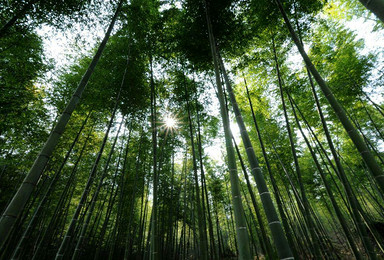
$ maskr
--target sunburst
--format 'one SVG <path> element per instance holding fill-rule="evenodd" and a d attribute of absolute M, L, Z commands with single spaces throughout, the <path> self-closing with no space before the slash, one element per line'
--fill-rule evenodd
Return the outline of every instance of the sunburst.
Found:
<path fill-rule="evenodd" d="M 171 114 L 166 114 L 163 119 L 162 122 L 161 128 L 165 129 L 164 130 L 166 135 L 170 134 L 169 133 L 173 134 L 174 133 L 178 130 L 180 123 L 176 116 L 175 116 Z"/>
<path fill-rule="evenodd" d="M 174 116 L 168 115 L 164 118 L 164 124 L 165 128 L 172 129 L 177 128 L 177 122 L 176 118 L 172 117 Z"/>

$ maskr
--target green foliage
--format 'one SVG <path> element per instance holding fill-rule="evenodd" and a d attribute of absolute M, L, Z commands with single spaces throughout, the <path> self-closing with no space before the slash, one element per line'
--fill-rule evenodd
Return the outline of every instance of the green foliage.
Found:
<path fill-rule="evenodd" d="M 100 111 L 111 110 L 115 102 L 118 92 L 123 81 L 123 76 L 126 70 L 125 80 L 123 85 L 119 107 L 121 112 L 126 115 L 136 112 L 139 117 L 139 111 L 145 110 L 148 105 L 149 89 L 146 76 L 148 62 L 145 55 L 140 52 L 140 46 L 133 44 L 123 31 L 112 37 L 107 47 L 83 96 L 84 104 L 90 109 Z M 59 80 L 56 85 L 55 91 L 51 99 L 53 105 L 61 110 L 77 85 L 85 71 L 91 59 L 88 56 L 80 58 L 79 62 L 68 69 L 68 73 L 61 75 Z M 65 99 L 57 99 L 58 94 Z"/>
<path fill-rule="evenodd" d="M 313 42 L 310 54 L 314 63 L 325 77 L 329 85 L 334 91 L 336 96 L 346 107 L 350 106 L 355 101 L 357 97 L 362 95 L 363 89 L 367 84 L 374 61 L 374 57 L 372 54 L 364 55 L 358 54 L 364 46 L 363 40 L 356 40 L 355 34 L 342 26 L 337 24 L 329 24 L 322 22 L 313 37 Z"/>
<path fill-rule="evenodd" d="M 359 1 L 334 0 L 329 1 L 325 8 L 325 12 L 332 18 L 336 20 L 341 21 L 359 19 L 364 18 L 362 19 L 366 20 L 374 21 L 375 25 L 373 29 L 378 31 L 383 29 L 383 23 L 373 14 L 367 10 L 363 4 Z"/>
<path fill-rule="evenodd" d="M 248 25 L 243 22 L 244 15 L 242 12 L 240 1 L 212 1 L 207 1 L 208 14 L 211 21 L 216 42 L 222 52 L 233 56 L 241 54 L 243 49 L 248 45 L 251 36 Z M 181 18 L 180 27 L 177 32 L 180 44 L 180 51 L 185 54 L 186 58 L 196 65 L 198 69 L 207 70 L 211 67 L 212 59 L 209 44 L 205 8 L 202 1 L 191 0 L 184 2 L 183 10 L 185 10 Z"/>
<path fill-rule="evenodd" d="M 99 1 L 83 0 L 31 0 L 20 0 L 6 1 L 2 0 L 0 3 L 0 23 L 2 26 L 12 18 L 17 17 L 17 23 L 26 27 L 26 28 L 32 24 L 35 25 L 43 23 L 52 25 L 58 28 L 63 27 L 70 27 L 74 20 L 86 20 L 90 18 L 87 16 L 89 9 L 91 9 L 99 7 L 100 3 Z M 24 7 L 28 8 L 23 12 Z M 14 31 L 12 28 L 9 34 Z"/>
<path fill-rule="evenodd" d="M 44 72 L 46 72 L 48 68 L 46 61 L 44 60 L 42 42 L 40 38 L 35 34 L 23 29 L 19 28 L 17 33 L 5 38 L 0 39 L 0 50 L 1 54 L 0 63 L 0 114 L 0 134 L 10 128 L 14 128 L 20 124 L 23 120 L 17 121 L 23 115 L 33 112 L 30 106 L 42 99 L 44 95 L 42 91 L 37 89 L 35 85 L 38 78 L 42 76 Z M 11 112 L 9 108 L 12 108 Z"/>
<path fill-rule="evenodd" d="M 24 174 L 33 162 L 33 158 L 36 154 L 40 146 L 48 136 L 47 128 L 49 124 L 48 110 L 45 106 L 46 90 L 38 82 L 39 78 L 49 69 L 48 63 L 44 57 L 41 38 L 34 33 L 17 26 L 15 34 L 0 39 L 0 148 L 0 167 L 2 170 L 2 175 L 7 177 L 1 181 L 5 184 L 1 188 L 2 197 L 1 204 L 5 206 L 5 203 L 13 193 L 15 183 L 19 183 Z M 26 163 L 20 165 L 20 160 L 26 160 Z"/>
<path fill-rule="evenodd" d="M 209 245 L 209 255 L 212 259 L 216 248 L 218 252 L 217 260 L 236 256 L 236 232 L 227 167 L 221 160 L 215 161 L 205 149 L 215 143 L 215 152 L 220 155 L 224 143 L 216 98 L 211 90 L 213 66 L 208 36 L 204 0 L 175 1 L 133 0 L 124 3 L 115 29 L 81 99 L 81 105 L 75 110 L 44 172 L 19 226 L 0 259 L 10 258 L 52 178 L 63 164 L 57 183 L 28 235 L 20 259 L 32 257 L 41 242 L 38 258 L 53 258 L 79 202 L 104 136 L 107 124 L 126 71 L 116 117 L 93 183 L 98 183 L 105 170 L 106 175 L 80 251 L 82 258 L 119 259 L 127 253 L 129 258 L 147 258 L 151 248 L 148 238 L 153 201 L 157 199 L 157 229 L 162 256 L 168 259 L 185 258 L 198 259 L 199 233 L 205 235 Z M 234 91 L 252 143 L 275 203 L 279 199 L 287 222 L 297 254 L 304 259 L 312 258 L 312 245 L 307 233 L 308 228 L 301 205 L 302 199 L 281 104 L 274 52 L 275 47 L 287 104 L 287 110 L 302 174 L 302 183 L 313 211 L 312 217 L 317 217 L 315 225 L 321 237 L 324 258 L 352 257 L 342 233 L 334 232 L 340 229 L 322 179 L 296 122 L 286 94 L 290 94 L 301 112 L 297 111 L 300 124 L 314 150 L 359 249 L 365 257 L 360 237 L 350 213 L 343 187 L 328 145 L 313 97 L 307 72 L 295 55 L 295 49 L 274 2 L 263 0 L 207 0 L 208 12 L 217 44 L 233 79 Z M 61 29 L 75 21 L 74 26 L 90 26 L 91 21 L 111 14 L 109 9 L 116 1 L 42 1 L 24 14 L 0 42 L 0 208 L 5 208 L 50 132 L 54 113 L 63 111 L 89 64 L 95 49 L 86 55 L 79 55 L 75 61 L 53 75 L 53 83 L 46 87 L 42 84 L 51 66 L 44 56 L 42 40 L 31 30 L 43 22 Z M 377 61 L 373 54 L 366 54 L 364 43 L 340 21 L 335 22 L 330 19 L 341 19 L 340 11 L 321 0 L 290 0 L 282 2 L 294 27 L 300 34 L 314 64 L 377 153 L 374 158 L 380 160 L 384 135 L 383 110 L 369 100 L 364 92 L 382 84 L 380 76 L 372 77 Z M 325 118 L 349 181 L 363 208 L 361 212 L 367 224 L 373 219 L 382 220 L 383 202 L 360 156 L 323 96 L 319 95 Z M 265 255 L 259 229 L 263 223 L 257 223 L 243 174 L 239 174 L 240 186 L 243 190 L 242 199 L 254 253 L 262 259 Z M 153 165 L 153 145 L 151 140 L 150 109 L 151 72 L 156 95 L 157 165 Z M 197 212 L 196 192 L 191 143 L 191 134 L 195 143 L 196 163 L 206 229 L 200 225 Z M 27 1 L 0 1 L 0 24 L 10 19 Z M 276 194 L 266 166 L 244 84 L 246 79 L 261 137 L 277 188 Z M 67 161 L 63 159 L 90 110 L 91 116 Z M 121 119 L 125 121 L 107 167 L 108 157 Z M 176 117 L 177 126 L 170 130 L 164 124 L 164 118 L 169 115 Z M 158 174 L 157 198 L 153 197 L 154 166 Z M 84 210 L 75 230 L 80 230 L 88 213 Z M 324 148 L 324 153 L 304 121 L 304 117 Z M 345 9 L 354 10 L 356 4 L 342 1 Z M 262 209 L 261 194 L 256 194 L 256 204 Z M 191 113 L 192 134 L 189 130 L 188 107 Z M 246 151 L 240 142 L 240 154 L 246 159 Z M 96 192 L 96 184 L 90 187 L 90 197 Z M 251 176 L 251 191 L 257 189 Z M 229 103 L 229 115 L 233 122 L 232 108 Z M 73 254 L 69 246 L 65 258 Z M 266 217 L 265 212 L 260 212 L 263 222 Z M 202 176 L 204 170 L 206 182 L 205 188 Z M 89 209 L 89 199 L 83 207 Z M 95 6 L 107 8 L 99 11 Z"/>

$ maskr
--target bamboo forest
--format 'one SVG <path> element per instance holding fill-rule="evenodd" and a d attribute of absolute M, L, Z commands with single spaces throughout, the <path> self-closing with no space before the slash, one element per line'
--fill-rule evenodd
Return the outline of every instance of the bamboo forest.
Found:
<path fill-rule="evenodd" d="M 0 260 L 85 259 L 133 259 L 137 260 L 184 259 L 214 260 L 225 259 L 257 260 L 268 259 L 384 259 L 384 0 L 0 0 Z"/>

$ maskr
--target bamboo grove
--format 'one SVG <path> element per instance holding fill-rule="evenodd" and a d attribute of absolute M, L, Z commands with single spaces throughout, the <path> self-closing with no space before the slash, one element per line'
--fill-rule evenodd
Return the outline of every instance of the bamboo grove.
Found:
<path fill-rule="evenodd" d="M 383 34 L 384 2 L 380 0 L 365 1 L 281 0 L 197 0 L 171 1 L 143 0 L 89 1 L 0 0 L 0 195 L 0 259 L 331 259 L 380 259 L 384 257 L 384 154 L 383 49 L 371 50 L 348 26 L 351 22 Z M 91 35 L 79 34 L 75 42 L 75 55 L 61 68 L 47 58 L 41 31 L 48 27 L 57 32 L 91 31 Z M 104 36 L 96 37 L 97 24 L 104 26 Z M 94 46 L 85 46 L 90 39 Z"/>

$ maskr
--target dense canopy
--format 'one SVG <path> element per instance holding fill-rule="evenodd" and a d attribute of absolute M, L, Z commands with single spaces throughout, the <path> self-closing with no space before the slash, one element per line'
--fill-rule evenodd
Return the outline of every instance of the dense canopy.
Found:
<path fill-rule="evenodd" d="M 380 259 L 384 257 L 384 52 L 383 39 L 384 4 L 382 0 L 285 0 L 109 0 L 74 0 L 68 1 L 28 0 L 0 1 L 0 238 L 0 259 L 286 259 Z"/>

